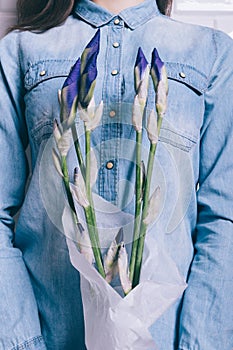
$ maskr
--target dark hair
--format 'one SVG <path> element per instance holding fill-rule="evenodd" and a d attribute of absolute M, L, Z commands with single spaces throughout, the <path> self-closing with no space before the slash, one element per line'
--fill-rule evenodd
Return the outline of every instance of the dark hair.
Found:
<path fill-rule="evenodd" d="M 40 32 L 59 25 L 62 24 L 71 13 L 74 6 L 75 0 L 42 0 L 38 1 L 32 0 L 17 0 L 17 6 L 18 20 L 16 25 L 9 30 L 17 29 L 21 30 L 40 31 Z M 171 10 L 172 0 L 156 0 L 159 8 L 160 12 L 166 15 L 170 15 Z"/>
<path fill-rule="evenodd" d="M 171 13 L 173 0 L 156 0 L 158 7 L 161 13 L 165 15 L 170 16 Z"/>

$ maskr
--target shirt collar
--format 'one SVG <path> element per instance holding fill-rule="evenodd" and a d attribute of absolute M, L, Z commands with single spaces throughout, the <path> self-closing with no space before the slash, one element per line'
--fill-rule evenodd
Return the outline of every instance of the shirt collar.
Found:
<path fill-rule="evenodd" d="M 99 27 L 104 25 L 111 21 L 113 18 L 118 17 L 122 19 L 131 29 L 134 29 L 141 25 L 145 23 L 155 16 L 158 16 L 160 13 L 156 4 L 156 0 L 146 0 L 139 4 L 139 5 L 128 8 L 122 11 L 117 15 L 112 13 L 90 0 L 78 0 L 75 9 L 75 13 L 81 18 L 95 27 Z"/>

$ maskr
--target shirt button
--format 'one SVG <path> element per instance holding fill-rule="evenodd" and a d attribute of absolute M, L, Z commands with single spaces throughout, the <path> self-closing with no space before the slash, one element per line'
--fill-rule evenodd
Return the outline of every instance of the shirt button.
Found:
<path fill-rule="evenodd" d="M 114 165 L 115 164 L 111 161 L 110 161 L 106 163 L 106 168 L 109 170 L 113 169 Z"/>
<path fill-rule="evenodd" d="M 180 72 L 179 75 L 181 78 L 186 78 L 186 74 L 184 72 Z"/>
<path fill-rule="evenodd" d="M 120 21 L 118 18 L 114 20 L 114 24 L 117 25 L 121 22 Z"/>
<path fill-rule="evenodd" d="M 40 76 L 45 76 L 46 75 L 46 71 L 44 70 L 43 69 L 40 73 Z"/>
<path fill-rule="evenodd" d="M 111 74 L 114 76 L 118 74 L 119 73 L 118 70 L 115 69 L 111 71 Z"/>
<path fill-rule="evenodd" d="M 117 48 L 121 45 L 117 42 L 114 42 L 113 45 L 114 48 Z"/>
<path fill-rule="evenodd" d="M 110 110 L 109 116 L 112 118 L 116 116 L 116 113 L 113 109 L 111 112 Z"/>

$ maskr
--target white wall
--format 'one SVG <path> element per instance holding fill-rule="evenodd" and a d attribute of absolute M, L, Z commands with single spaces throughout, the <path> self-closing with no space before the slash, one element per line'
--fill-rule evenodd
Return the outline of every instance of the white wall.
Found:
<path fill-rule="evenodd" d="M 233 0 L 174 0 L 172 17 L 179 20 L 186 22 L 203 25 L 216 28 L 226 32 L 227 33 L 233 35 Z"/>
<path fill-rule="evenodd" d="M 15 22 L 15 17 L 16 19 L 15 12 L 16 0 L 0 0 L 0 36 L 1 38 L 4 34 L 6 29 Z"/>
<path fill-rule="evenodd" d="M 172 16 L 175 18 L 185 22 L 196 23 L 213 27 L 220 29 L 228 33 L 233 32 L 233 0 L 174 0 L 173 11 Z M 15 21 L 15 8 L 16 0 L 0 0 L 0 38 L 4 35 L 6 28 L 13 24 Z"/>

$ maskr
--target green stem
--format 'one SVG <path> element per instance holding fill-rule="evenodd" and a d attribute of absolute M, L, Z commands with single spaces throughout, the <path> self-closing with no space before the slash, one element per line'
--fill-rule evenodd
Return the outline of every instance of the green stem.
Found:
<path fill-rule="evenodd" d="M 148 163 L 147 168 L 147 174 L 145 182 L 145 187 L 143 197 L 142 213 L 141 217 L 140 234 L 137 250 L 135 266 L 135 271 L 133 279 L 133 288 L 137 285 L 139 284 L 141 269 L 143 254 L 145 238 L 147 229 L 147 225 L 143 222 L 147 216 L 148 212 L 149 200 L 151 181 L 153 170 L 154 160 L 157 147 L 157 143 L 155 144 L 151 143 L 150 147 Z M 162 124 L 163 116 L 162 116 L 158 114 L 157 124 L 158 132 L 158 136 L 160 133 L 161 126 Z"/>
<path fill-rule="evenodd" d="M 87 194 L 88 200 L 90 200 L 92 196 L 91 195 L 90 175 L 91 169 L 91 131 L 87 130 L 85 132 L 85 136 L 86 158 L 86 172 L 85 181 Z"/>
<path fill-rule="evenodd" d="M 86 158 L 86 162 L 85 181 L 87 197 L 90 204 L 90 206 L 85 209 L 86 220 L 89 234 L 92 246 L 93 253 L 94 255 L 97 268 L 102 277 L 105 278 L 105 274 L 103 266 L 102 257 L 100 247 L 99 235 L 98 234 L 96 219 L 93 201 L 91 187 L 90 179 L 91 169 L 91 131 L 85 129 L 85 142 Z"/>
<path fill-rule="evenodd" d="M 153 170 L 154 160 L 157 144 L 153 144 L 151 143 L 150 147 L 148 163 L 147 170 L 147 174 L 145 182 L 145 186 L 143 198 L 142 212 L 140 230 L 140 235 L 137 250 L 137 255 L 135 265 L 135 272 L 133 280 L 133 287 L 135 287 L 139 283 L 141 268 L 143 254 L 144 244 L 146 234 L 147 226 L 144 222 L 145 217 L 146 218 L 148 211 L 149 201 L 150 189 L 152 174 Z"/>
<path fill-rule="evenodd" d="M 86 172 L 85 181 L 87 197 L 90 204 L 92 214 L 92 218 L 94 226 L 96 230 L 96 237 L 98 245 L 99 246 L 100 246 L 97 229 L 95 212 L 94 208 L 93 197 L 92 199 L 91 181 L 91 177 L 90 179 L 91 173 L 91 131 L 87 130 L 85 131 L 86 147 Z"/>
<path fill-rule="evenodd" d="M 81 172 L 84 179 L 85 179 L 85 167 L 83 157 L 81 152 L 81 148 L 79 142 L 79 141 L 75 124 L 73 124 L 71 130 L 72 128 L 72 134 L 75 148 Z"/>
<path fill-rule="evenodd" d="M 70 205 L 71 210 L 74 220 L 75 224 L 78 224 L 79 222 L 76 211 L 72 195 L 70 188 L 69 181 L 69 177 L 67 163 L 66 156 L 61 156 L 61 164 L 63 176 L 63 181 L 65 188 L 69 205 Z"/>
<path fill-rule="evenodd" d="M 142 136 L 142 132 L 137 131 L 136 134 L 136 167 L 135 194 L 135 217 L 134 226 L 133 239 L 131 255 L 129 270 L 129 276 L 131 281 L 133 281 L 134 272 L 135 268 L 135 264 L 137 251 L 138 243 L 140 228 L 140 222 L 141 206 L 142 202 L 141 198 L 142 194 L 142 190 L 141 157 L 141 152 Z"/>
<path fill-rule="evenodd" d="M 91 206 L 89 206 L 83 210 L 85 210 L 85 213 L 86 219 L 89 235 L 92 247 L 92 250 L 94 255 L 97 268 L 102 277 L 105 278 L 105 272 L 103 266 L 102 258 L 101 253 L 99 246 L 99 242 L 98 237 L 96 226 L 95 217 L 93 214 L 93 211 Z"/>
<path fill-rule="evenodd" d="M 162 125 L 163 117 L 163 115 L 159 115 L 158 113 L 158 119 L 157 123 L 158 135 L 160 134 L 160 130 Z"/>

